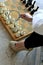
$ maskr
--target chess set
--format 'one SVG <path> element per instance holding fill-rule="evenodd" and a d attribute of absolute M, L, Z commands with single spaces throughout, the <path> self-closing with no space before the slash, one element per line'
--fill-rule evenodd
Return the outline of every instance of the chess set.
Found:
<path fill-rule="evenodd" d="M 29 15 L 33 15 L 38 9 L 40 7 L 36 5 L 36 1 L 30 0 L 21 0 L 22 4 L 24 5 L 26 10 L 31 14 Z"/>
<path fill-rule="evenodd" d="M 27 3 L 26 0 L 15 0 L 17 1 L 13 0 L 8 0 L 10 1 L 7 0 L 5 3 L 4 7 L 1 8 L 1 6 L 0 9 L 1 9 L 0 12 L 1 16 L 0 14 L 0 19 L 2 23 L 10 35 L 13 39 L 14 40 L 19 40 L 31 34 L 32 32 L 32 23 L 27 21 L 24 19 L 20 17 L 20 14 L 24 13 L 28 13 L 27 12 L 31 14 L 29 15 L 33 15 L 35 11 L 36 12 L 37 11 L 39 7 L 37 6 L 35 9 L 34 6 L 36 2 L 37 1 L 32 2 L 32 0 L 27 0 Z M 10 2 L 10 3 L 9 4 L 9 2 Z"/>

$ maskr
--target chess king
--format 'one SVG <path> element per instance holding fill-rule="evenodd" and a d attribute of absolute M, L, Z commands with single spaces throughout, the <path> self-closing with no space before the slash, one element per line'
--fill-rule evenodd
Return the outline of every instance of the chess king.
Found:
<path fill-rule="evenodd" d="M 32 21 L 32 25 L 33 31 L 29 37 L 27 38 L 22 42 L 10 41 L 10 48 L 12 48 L 15 52 L 23 50 L 28 50 L 30 48 L 34 48 L 38 47 L 43 46 L 43 4 L 42 0 L 36 0 L 36 2 L 39 7 L 39 9 L 35 12 L 33 16 L 32 17 L 29 13 L 21 14 L 22 19 L 24 16 L 25 20 L 27 18 L 25 17 L 30 18 L 32 19 L 31 23 Z"/>

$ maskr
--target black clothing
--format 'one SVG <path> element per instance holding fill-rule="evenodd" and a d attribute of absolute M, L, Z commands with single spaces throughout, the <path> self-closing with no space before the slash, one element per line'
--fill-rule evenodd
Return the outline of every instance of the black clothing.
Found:
<path fill-rule="evenodd" d="M 38 33 L 34 32 L 25 40 L 24 44 L 27 49 L 31 48 L 40 47 L 38 46 L 43 46 L 43 35 L 39 35 Z"/>

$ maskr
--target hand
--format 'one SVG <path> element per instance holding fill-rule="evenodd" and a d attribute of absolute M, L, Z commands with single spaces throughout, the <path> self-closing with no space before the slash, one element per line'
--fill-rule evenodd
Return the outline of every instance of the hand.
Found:
<path fill-rule="evenodd" d="M 12 50 L 16 52 L 23 50 L 27 50 L 26 49 L 24 45 L 24 41 L 22 42 L 10 41 L 10 45 L 9 45 Z"/>
<path fill-rule="evenodd" d="M 32 22 L 32 17 L 31 19 L 28 15 L 24 14 L 20 14 L 20 17 L 28 21 L 28 22 Z"/>

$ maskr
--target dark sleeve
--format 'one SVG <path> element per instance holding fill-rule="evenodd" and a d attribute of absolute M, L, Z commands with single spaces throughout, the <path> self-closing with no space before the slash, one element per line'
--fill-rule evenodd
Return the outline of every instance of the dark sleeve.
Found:
<path fill-rule="evenodd" d="M 34 32 L 26 39 L 25 40 L 24 44 L 27 49 L 31 48 L 40 47 L 38 46 L 43 46 L 43 35 L 40 35 Z"/>

